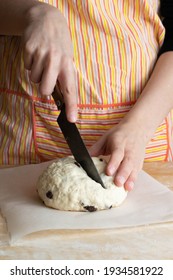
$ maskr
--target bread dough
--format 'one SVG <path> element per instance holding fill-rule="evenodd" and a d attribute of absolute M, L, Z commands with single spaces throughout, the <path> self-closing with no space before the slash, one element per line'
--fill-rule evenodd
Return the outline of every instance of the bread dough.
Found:
<path fill-rule="evenodd" d="M 99 210 L 108 209 L 118 206 L 124 201 L 127 195 L 127 192 L 122 185 L 122 187 L 116 187 L 113 181 L 113 177 L 105 175 L 104 170 L 105 170 L 106 162 L 104 159 L 96 157 L 92 158 L 97 169 L 101 177 L 106 188 L 104 189 L 101 185 L 90 178 L 86 173 L 79 163 L 77 163 L 73 157 L 70 156 L 65 158 L 60 159 L 52 163 L 41 175 L 38 180 L 37 185 L 38 194 L 45 204 L 46 206 L 61 210 L 72 211 L 89 211 L 91 212 Z"/>

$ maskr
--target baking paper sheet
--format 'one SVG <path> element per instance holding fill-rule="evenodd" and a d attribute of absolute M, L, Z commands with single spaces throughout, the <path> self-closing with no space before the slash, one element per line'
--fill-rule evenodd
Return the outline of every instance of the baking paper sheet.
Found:
<path fill-rule="evenodd" d="M 39 176 L 50 163 L 48 162 L 39 164 L 5 169 L 0 170 L 0 205 L 1 211 L 7 222 L 7 226 L 11 237 L 11 243 L 22 239 L 25 235 L 39 231 L 53 229 L 106 229 L 127 227 L 131 227 L 149 224 L 173 221 L 173 192 L 158 182 L 143 171 L 140 173 L 137 181 L 134 190 L 129 193 L 125 201 L 120 207 L 108 210 L 97 212 L 68 212 L 47 208 L 38 197 L 36 190 L 36 182 Z"/>

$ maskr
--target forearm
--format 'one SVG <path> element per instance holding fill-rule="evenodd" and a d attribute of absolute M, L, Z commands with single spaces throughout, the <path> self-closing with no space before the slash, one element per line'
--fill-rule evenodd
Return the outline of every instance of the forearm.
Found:
<path fill-rule="evenodd" d="M 149 141 L 157 128 L 168 114 L 173 107 L 173 52 L 166 52 L 160 56 L 153 71 L 152 75 L 138 100 L 135 105 L 127 115 L 125 121 L 133 123 L 133 122 L 140 127 L 141 125 L 147 133 L 146 138 L 146 142 Z"/>
<path fill-rule="evenodd" d="M 27 23 L 27 15 L 29 10 L 33 7 L 39 5 L 43 4 L 41 3 L 40 3 L 36 0 L 1 0 L 0 3 L 0 35 L 22 35 L 25 27 Z"/>

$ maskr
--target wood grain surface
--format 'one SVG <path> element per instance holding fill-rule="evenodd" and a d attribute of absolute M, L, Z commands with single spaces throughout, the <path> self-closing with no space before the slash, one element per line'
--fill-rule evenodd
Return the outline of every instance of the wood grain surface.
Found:
<path fill-rule="evenodd" d="M 168 223 L 153 225 L 146 225 L 141 227 L 137 227 L 125 229 L 97 230 L 54 230 L 42 232 L 38 232 L 27 237 L 13 246 L 9 246 L 9 238 L 5 220 L 0 214 L 0 260 L 10 259 L 17 260 L 28 259 L 32 260 L 41 259 L 62 259 L 66 260 L 75 259 L 99 259 L 97 260 L 112 259 L 122 260 L 131 259 L 145 259 L 149 260 L 166 259 L 173 259 L 173 244 L 172 240 L 173 236 L 173 223 Z M 167 186 L 173 191 L 173 163 L 148 163 L 144 165 L 144 170 L 158 181 Z"/>

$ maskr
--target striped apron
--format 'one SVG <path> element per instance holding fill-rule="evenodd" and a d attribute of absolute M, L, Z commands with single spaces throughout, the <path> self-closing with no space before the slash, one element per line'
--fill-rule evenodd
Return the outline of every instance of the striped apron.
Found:
<path fill-rule="evenodd" d="M 91 146 L 108 130 L 119 122 L 131 108 L 138 98 L 148 79 L 157 59 L 157 54 L 164 38 L 164 28 L 158 15 L 159 1 L 155 0 L 70 0 L 49 0 L 43 1 L 58 8 L 66 19 L 70 30 L 74 51 L 74 59 L 77 91 L 78 95 L 78 116 L 77 125 L 87 147 Z M 35 163 L 69 155 L 70 151 L 56 122 L 57 117 L 59 113 L 51 97 L 43 97 L 39 94 L 37 86 L 29 81 L 29 73 L 24 68 L 22 57 L 21 42 L 20 37 L 0 36 L 0 43 L 0 164 L 9 164 L 13 165 Z M 146 149 L 145 161 L 161 161 L 172 160 L 172 122 L 170 113 L 158 128 Z"/>

